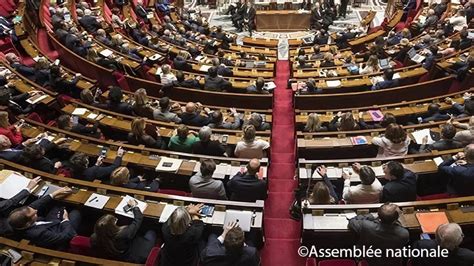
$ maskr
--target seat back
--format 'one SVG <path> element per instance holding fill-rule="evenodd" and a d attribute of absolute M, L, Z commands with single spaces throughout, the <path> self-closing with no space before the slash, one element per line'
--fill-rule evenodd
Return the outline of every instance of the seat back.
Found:
<path fill-rule="evenodd" d="M 69 252 L 82 255 L 89 256 L 94 256 L 94 252 L 91 246 L 89 237 L 81 236 L 77 235 L 79 236 L 76 236 L 70 241 L 69 246 Z"/>

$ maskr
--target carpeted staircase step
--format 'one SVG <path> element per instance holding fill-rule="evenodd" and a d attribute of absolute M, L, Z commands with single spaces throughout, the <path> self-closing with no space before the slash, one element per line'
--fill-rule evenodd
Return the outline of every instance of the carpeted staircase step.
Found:
<path fill-rule="evenodd" d="M 285 163 L 294 162 L 295 160 L 295 156 L 294 152 L 285 153 L 277 152 L 271 152 L 271 163 Z"/>
<path fill-rule="evenodd" d="M 294 239 L 299 233 L 301 229 L 301 223 L 297 221 L 288 219 L 272 218 L 264 218 L 264 225 L 266 238 L 285 239 Z"/>
<path fill-rule="evenodd" d="M 294 199 L 294 193 L 290 192 L 270 192 L 267 199 L 265 201 L 265 218 L 279 218 L 290 219 L 289 213 L 288 211 L 290 206 Z"/>
<path fill-rule="evenodd" d="M 265 246 L 262 252 L 262 265 L 267 266 L 305 266 L 305 259 L 298 256 L 297 250 L 300 246 L 300 241 L 299 237 L 294 239 L 283 239 L 265 238 Z"/>
<path fill-rule="evenodd" d="M 268 184 L 269 184 L 269 190 L 273 192 L 293 192 L 296 187 L 297 187 L 298 183 L 298 181 L 296 180 L 280 179 L 274 178 L 272 177 Z M 279 175 L 274 175 L 277 176 Z"/>
<path fill-rule="evenodd" d="M 270 179 L 280 179 L 293 180 L 295 175 L 295 164 L 294 162 L 286 163 L 274 163 L 273 160 L 268 171 L 268 175 Z"/>

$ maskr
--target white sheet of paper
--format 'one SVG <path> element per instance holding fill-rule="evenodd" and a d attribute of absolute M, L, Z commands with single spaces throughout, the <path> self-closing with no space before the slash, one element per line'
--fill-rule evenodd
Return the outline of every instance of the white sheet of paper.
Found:
<path fill-rule="evenodd" d="M 39 102 L 48 97 L 48 95 L 44 94 L 46 95 L 36 96 L 36 95 L 26 100 L 26 102 L 30 103 L 31 104 L 35 104 Z"/>
<path fill-rule="evenodd" d="M 16 173 L 11 173 L 0 185 L 0 198 L 5 199 L 10 199 L 20 192 L 22 190 L 26 188 L 30 180 L 30 179 L 27 178 L 21 175 Z"/>
<path fill-rule="evenodd" d="M 132 211 L 131 211 L 127 213 L 123 210 L 124 206 L 126 206 L 127 205 L 129 200 L 134 199 L 134 198 L 128 195 L 126 195 L 115 209 L 115 213 L 121 215 L 126 216 L 132 218 L 134 218 L 134 215 Z M 138 205 L 137 205 L 139 209 L 140 209 L 142 213 L 144 212 L 148 204 L 145 202 L 135 199 L 137 201 Z"/>
<path fill-rule="evenodd" d="M 331 88 L 333 88 L 341 86 L 341 81 L 339 80 L 330 80 L 326 81 L 327 86 Z"/>
<path fill-rule="evenodd" d="M 103 209 L 107 202 L 109 201 L 110 197 L 103 195 L 95 193 L 92 193 L 90 197 L 89 197 L 84 205 L 90 207 L 98 209 Z"/>
<path fill-rule="evenodd" d="M 423 129 L 421 130 L 415 131 L 411 133 L 413 137 L 414 137 L 417 144 L 422 144 L 422 141 L 425 136 L 428 136 L 428 140 L 427 144 L 431 144 L 435 142 L 434 141 L 431 137 L 430 130 L 428 129 Z"/>
<path fill-rule="evenodd" d="M 159 221 L 160 223 L 164 223 L 167 222 L 167 221 L 171 215 L 175 210 L 178 206 L 170 204 L 166 204 L 160 216 Z"/>
<path fill-rule="evenodd" d="M 160 161 L 155 170 L 157 171 L 170 172 L 177 172 L 182 162 L 182 160 L 168 157 L 161 156 L 160 159 Z M 166 164 L 172 164 L 169 166 L 163 166 Z"/>
<path fill-rule="evenodd" d="M 314 228 L 316 230 L 332 230 L 343 229 L 347 229 L 348 223 L 348 221 L 345 215 L 337 216 L 331 216 L 333 215 L 328 216 L 324 215 L 326 216 L 313 216 Z"/>
<path fill-rule="evenodd" d="M 442 157 L 435 157 L 437 158 L 433 158 L 433 160 L 438 167 L 442 162 L 443 164 L 444 159 L 443 161 Z"/>
<path fill-rule="evenodd" d="M 308 230 L 314 229 L 314 225 L 313 216 L 310 212 L 309 214 L 304 214 L 303 221 L 303 228 L 306 229 L 310 229 Z"/>
<path fill-rule="evenodd" d="M 108 49 L 104 49 L 106 50 L 102 50 L 100 53 L 100 55 L 105 56 L 103 57 L 108 57 L 113 54 L 113 51 L 112 51 Z"/>
<path fill-rule="evenodd" d="M 213 66 L 206 65 L 202 65 L 199 70 L 205 72 L 206 72 Z"/>
<path fill-rule="evenodd" d="M 83 115 L 88 111 L 86 108 L 75 108 L 73 112 L 72 111 L 72 115 L 82 116 Z"/>

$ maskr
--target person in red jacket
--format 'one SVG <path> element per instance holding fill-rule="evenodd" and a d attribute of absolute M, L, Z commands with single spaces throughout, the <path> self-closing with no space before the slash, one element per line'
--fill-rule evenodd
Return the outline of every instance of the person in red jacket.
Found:
<path fill-rule="evenodd" d="M 9 121 L 8 114 L 7 112 L 4 111 L 0 112 L 0 135 L 5 135 L 11 142 L 13 147 L 22 143 L 23 139 L 20 129 L 20 127 L 16 125 L 11 125 Z"/>

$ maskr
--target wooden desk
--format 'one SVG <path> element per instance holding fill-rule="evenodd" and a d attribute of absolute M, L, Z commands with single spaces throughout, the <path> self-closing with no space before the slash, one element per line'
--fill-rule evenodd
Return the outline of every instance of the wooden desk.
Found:
<path fill-rule="evenodd" d="M 305 30 L 309 29 L 310 25 L 310 13 L 290 10 L 272 10 L 270 11 L 256 11 L 256 24 L 257 30 L 262 31 L 290 31 Z"/>

